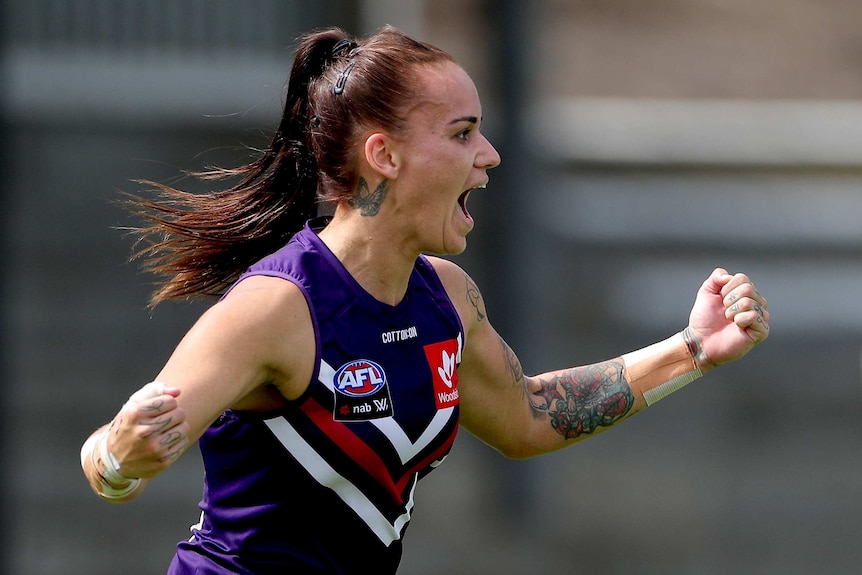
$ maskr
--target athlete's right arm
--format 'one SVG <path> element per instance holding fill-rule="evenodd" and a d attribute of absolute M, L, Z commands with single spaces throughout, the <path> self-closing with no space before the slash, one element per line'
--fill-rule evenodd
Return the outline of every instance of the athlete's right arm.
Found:
<path fill-rule="evenodd" d="M 195 442 L 225 409 L 264 410 L 277 408 L 287 399 L 295 399 L 305 390 L 313 369 L 315 343 L 309 310 L 304 297 L 295 285 L 279 278 L 254 276 L 239 283 L 227 296 L 204 313 L 184 337 L 154 381 L 134 393 L 109 424 L 93 433 L 82 448 L 82 467 L 93 490 L 107 500 L 114 502 L 130 501 L 140 494 L 148 480 L 166 469 Z"/>

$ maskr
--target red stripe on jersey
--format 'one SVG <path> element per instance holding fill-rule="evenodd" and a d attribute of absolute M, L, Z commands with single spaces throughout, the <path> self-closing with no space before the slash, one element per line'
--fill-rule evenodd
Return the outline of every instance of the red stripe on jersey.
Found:
<path fill-rule="evenodd" d="M 398 505 L 404 505 L 402 494 L 413 475 L 443 455 L 452 447 L 457 431 L 457 425 L 452 431 L 447 439 L 432 453 L 406 470 L 402 476 L 396 481 L 379 455 L 375 452 L 345 424 L 334 420 L 330 411 L 314 399 L 310 399 L 304 403 L 301 409 L 324 433 L 331 440 L 341 449 L 343 453 L 352 459 L 384 488 Z"/>

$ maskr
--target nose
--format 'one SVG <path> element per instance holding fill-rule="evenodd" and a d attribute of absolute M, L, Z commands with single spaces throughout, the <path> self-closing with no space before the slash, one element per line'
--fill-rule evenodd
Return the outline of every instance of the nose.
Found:
<path fill-rule="evenodd" d="M 482 137 L 484 145 L 476 157 L 476 166 L 483 169 L 491 169 L 498 166 L 500 164 L 501 160 L 500 156 L 496 149 L 484 135 Z"/>

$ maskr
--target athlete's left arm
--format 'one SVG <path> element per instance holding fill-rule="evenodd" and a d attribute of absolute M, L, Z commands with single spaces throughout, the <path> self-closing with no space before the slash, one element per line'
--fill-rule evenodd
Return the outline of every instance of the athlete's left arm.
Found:
<path fill-rule="evenodd" d="M 636 413 L 716 366 L 740 358 L 769 335 L 769 316 L 765 301 L 745 274 L 730 275 L 724 269 L 715 269 L 698 291 L 687 329 L 665 340 L 636 351 L 594 364 L 568 368 L 525 377 L 517 356 L 490 324 L 481 294 L 476 285 L 462 270 L 450 262 L 435 262 L 435 266 L 461 317 L 466 334 L 462 362 L 458 370 L 462 426 L 508 457 L 525 458 L 560 449 L 605 430 Z"/>

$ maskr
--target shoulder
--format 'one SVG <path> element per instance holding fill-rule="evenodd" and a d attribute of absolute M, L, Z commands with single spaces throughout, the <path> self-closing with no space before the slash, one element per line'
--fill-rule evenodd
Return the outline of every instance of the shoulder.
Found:
<path fill-rule="evenodd" d="M 450 299 L 461 317 L 462 322 L 467 330 L 475 324 L 484 320 L 486 316 L 485 304 L 478 286 L 465 270 L 453 262 L 444 258 L 428 256 L 428 260 L 434 268 Z"/>
<path fill-rule="evenodd" d="M 436 256 L 429 256 L 424 257 L 431 265 L 446 288 L 449 289 L 449 284 L 463 283 L 463 279 L 466 275 L 463 269 L 452 261 Z"/>
<path fill-rule="evenodd" d="M 426 256 L 426 258 L 433 268 L 450 297 L 454 301 L 465 293 L 469 284 L 473 283 L 469 276 L 460 266 L 449 260 L 435 256 Z"/>
<path fill-rule="evenodd" d="M 232 341 L 235 346 L 245 350 L 260 365 L 264 366 L 271 375 L 272 381 L 289 398 L 299 394 L 288 391 L 292 386 L 305 384 L 313 366 L 316 346 L 311 315 L 305 296 L 297 285 L 282 278 L 262 275 L 253 275 L 242 280 L 220 301 L 207 312 L 202 320 L 210 322 L 210 328 L 222 333 Z"/>
<path fill-rule="evenodd" d="M 229 317 L 243 325 L 258 325 L 262 327 L 275 327 L 284 320 L 308 313 L 308 307 L 303 293 L 297 285 L 282 278 L 262 275 L 254 275 L 245 278 L 237 283 L 208 313 Z"/>
<path fill-rule="evenodd" d="M 275 337 L 283 340 L 287 334 L 298 334 L 301 338 L 313 334 L 310 311 L 304 294 L 296 284 L 283 278 L 261 275 L 253 275 L 242 280 L 211 310 L 240 326 L 244 326 L 252 332 L 256 339 L 267 339 Z"/>
<path fill-rule="evenodd" d="M 304 297 L 300 290 L 289 282 L 278 278 L 253 276 L 240 281 L 228 294 L 204 312 L 182 339 L 157 378 L 182 389 L 182 401 L 189 412 L 195 414 L 195 428 L 202 431 L 211 419 L 226 408 L 259 410 L 273 409 L 280 406 L 284 399 L 296 399 L 306 389 L 312 375 L 316 353 L 314 331 Z"/>

